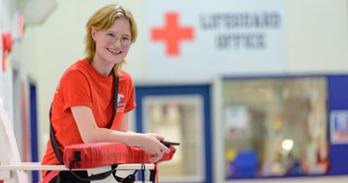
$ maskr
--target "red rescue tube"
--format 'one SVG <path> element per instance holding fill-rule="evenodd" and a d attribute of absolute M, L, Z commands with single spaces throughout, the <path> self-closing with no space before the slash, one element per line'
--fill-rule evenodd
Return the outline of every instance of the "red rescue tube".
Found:
<path fill-rule="evenodd" d="M 137 147 L 130 147 L 122 143 L 114 142 L 110 143 L 102 143 L 80 144 L 72 145 L 65 147 L 64 151 L 63 156 L 64 165 L 68 168 L 81 169 L 89 168 L 93 168 L 101 166 L 106 166 L 116 164 L 145 164 L 150 163 L 150 159 L 151 155 L 147 154 L 141 149 Z M 171 160 L 174 154 L 176 149 L 171 145 L 169 153 L 165 153 L 160 161 L 167 161 Z"/>

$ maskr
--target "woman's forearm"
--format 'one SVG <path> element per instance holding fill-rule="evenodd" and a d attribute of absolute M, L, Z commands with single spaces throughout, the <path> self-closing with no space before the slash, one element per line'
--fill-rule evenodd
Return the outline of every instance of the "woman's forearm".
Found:
<path fill-rule="evenodd" d="M 103 128 L 96 128 L 92 130 L 88 133 L 88 134 L 84 140 L 84 143 L 88 143 L 105 142 L 120 142 L 125 144 L 129 146 L 137 146 L 141 147 L 142 145 L 142 137 L 141 139 L 142 134 L 137 133 L 130 131 L 122 132 L 124 131 L 119 131 Z"/>

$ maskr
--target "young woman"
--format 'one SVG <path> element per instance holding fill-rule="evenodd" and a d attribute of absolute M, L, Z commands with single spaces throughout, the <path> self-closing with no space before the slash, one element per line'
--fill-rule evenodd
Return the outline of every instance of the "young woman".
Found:
<path fill-rule="evenodd" d="M 135 41 L 137 36 L 137 29 L 133 16 L 129 11 L 118 5 L 112 4 L 103 7 L 92 15 L 86 25 L 87 32 L 85 37 L 87 54 L 85 58 L 78 60 L 66 70 L 61 78 L 53 99 L 51 111 L 51 124 L 55 133 L 54 137 L 61 151 L 67 145 L 82 143 L 109 142 L 121 142 L 130 146 L 136 146 L 141 148 L 147 153 L 152 155 L 151 162 L 156 162 L 161 159 L 164 153 L 170 150 L 159 141 L 164 139 L 156 134 L 144 134 L 132 132 L 128 130 L 128 112 L 135 108 L 134 91 L 134 87 L 130 75 L 121 69 L 121 65 L 125 62 L 125 58 L 131 46 Z M 54 152 L 50 140 L 47 145 L 47 149 L 41 164 L 60 164 Z M 61 182 L 80 182 L 67 172 L 60 172 L 58 176 Z M 114 107 L 114 93 L 118 92 L 117 101 L 117 107 Z M 118 89 L 114 88 L 115 80 L 118 80 Z M 44 172 L 44 177 L 53 172 Z M 86 172 L 82 172 L 82 176 L 86 176 Z"/>

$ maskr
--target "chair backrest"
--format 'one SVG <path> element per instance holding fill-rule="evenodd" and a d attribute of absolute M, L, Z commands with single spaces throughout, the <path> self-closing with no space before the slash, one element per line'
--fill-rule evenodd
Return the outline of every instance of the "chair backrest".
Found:
<path fill-rule="evenodd" d="M 8 115 L 0 101 L 0 165 L 3 164 L 20 164 L 21 162 L 20 154 L 18 148 L 14 133 L 13 126 L 8 116 Z M 14 183 L 16 182 L 25 183 L 29 182 L 28 176 L 25 172 L 21 171 L 14 171 L 14 173 L 10 179 L 9 180 L 5 180 L 5 183 Z"/>

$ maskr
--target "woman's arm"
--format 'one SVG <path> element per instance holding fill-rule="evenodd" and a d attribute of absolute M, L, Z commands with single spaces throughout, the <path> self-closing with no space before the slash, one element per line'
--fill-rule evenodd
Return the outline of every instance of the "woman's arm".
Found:
<path fill-rule="evenodd" d="M 129 146 L 137 146 L 141 148 L 146 152 L 153 155 L 155 157 L 153 161 L 155 162 L 159 160 L 162 156 L 164 152 L 169 152 L 169 149 L 160 142 L 158 136 L 154 134 L 145 134 L 130 132 L 128 132 L 128 127 L 125 129 L 124 125 L 128 124 L 128 119 L 124 119 L 122 122 L 121 129 L 123 131 L 118 131 L 105 128 L 99 128 L 96 124 L 91 108 L 84 106 L 75 106 L 71 108 L 72 113 L 77 125 L 81 137 L 84 143 L 107 142 L 120 142 L 128 145 Z M 128 115 L 124 116 L 128 118 Z"/>
<path fill-rule="evenodd" d="M 128 128 L 129 114 L 127 113 L 125 114 L 124 114 L 121 124 L 120 131 L 130 133 L 136 133 L 134 132 L 129 130 Z M 157 134 L 151 133 L 147 133 L 147 135 L 150 135 L 155 137 L 156 139 L 161 141 L 164 140 L 164 137 L 161 136 Z"/>
<path fill-rule="evenodd" d="M 120 128 L 120 131 L 127 132 L 128 131 L 128 127 L 129 115 L 128 113 L 125 113 L 122 120 Z"/>

